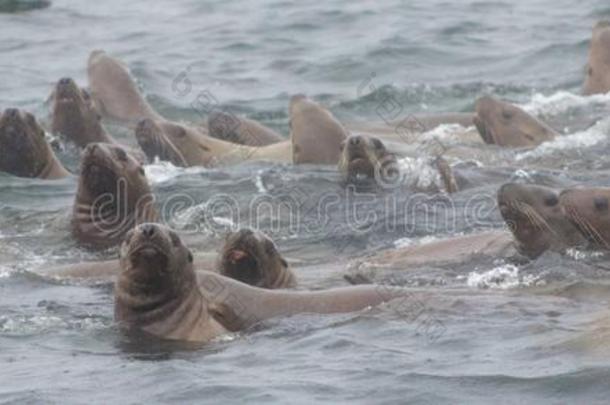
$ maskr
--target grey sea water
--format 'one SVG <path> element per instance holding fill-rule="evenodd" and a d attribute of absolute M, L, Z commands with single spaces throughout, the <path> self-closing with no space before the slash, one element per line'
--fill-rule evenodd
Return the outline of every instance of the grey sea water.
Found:
<path fill-rule="evenodd" d="M 48 113 L 46 101 L 56 80 L 67 75 L 86 85 L 86 60 L 92 49 L 102 49 L 126 62 L 153 106 L 167 118 L 203 123 L 201 104 L 245 115 L 288 134 L 287 102 L 292 94 L 305 93 L 327 106 L 344 122 L 359 123 L 396 119 L 420 112 L 469 111 L 482 93 L 507 98 L 549 122 L 566 136 L 530 151 L 483 150 L 487 162 L 452 161 L 466 187 L 454 196 L 429 198 L 407 210 L 388 210 L 388 200 L 408 207 L 409 191 L 395 190 L 374 196 L 342 190 L 334 167 L 292 167 L 259 163 L 219 169 L 178 169 L 159 162 L 145 168 L 167 222 L 183 232 L 188 245 L 196 252 L 214 252 L 222 242 L 222 227 L 234 224 L 256 226 L 271 234 L 307 289 L 346 285 L 341 275 L 355 271 L 349 262 L 380 250 L 460 234 L 504 227 L 493 199 L 498 186 L 511 179 L 560 187 L 577 184 L 610 186 L 608 147 L 610 96 L 579 96 L 591 29 L 596 20 L 610 17 L 610 7 L 606 1 L 535 0 L 531 1 L 329 1 L 324 3 L 277 1 L 103 1 L 54 0 L 48 8 L 41 1 L 17 6 L 0 3 L 0 108 L 17 107 L 34 112 L 43 122 Z M 610 278 L 602 255 L 573 252 L 567 255 L 547 254 L 533 262 L 518 265 L 483 257 L 453 266 L 378 270 L 374 282 L 401 285 L 430 293 L 430 300 L 395 303 L 354 314 L 321 317 L 305 315 L 275 320 L 199 348 L 123 337 L 112 322 L 112 286 L 68 283 L 41 277 L 50 265 L 113 257 L 115 252 L 92 253 L 77 247 L 67 229 L 77 178 L 49 182 L 16 178 L 0 173 L 0 403 L 205 403 L 233 402 L 315 403 L 608 403 L 610 373 Z M 287 196 L 298 199 L 298 227 L 288 216 L 250 211 L 253 198 Z M 230 196 L 240 216 L 218 209 L 211 224 L 204 208 L 220 196 Z M 321 198 L 333 194 L 337 199 L 322 224 L 315 209 Z M 67 167 L 76 171 L 79 153 L 69 147 L 58 154 Z M 124 143 L 134 144 L 133 135 L 122 127 L 108 127 Z M 166 204 L 179 193 L 188 205 Z"/>

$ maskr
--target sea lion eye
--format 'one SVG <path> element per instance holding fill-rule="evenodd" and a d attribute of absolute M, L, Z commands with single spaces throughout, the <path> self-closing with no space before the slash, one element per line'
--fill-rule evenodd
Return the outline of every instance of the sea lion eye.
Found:
<path fill-rule="evenodd" d="M 502 113 L 503 118 L 507 120 L 511 119 L 513 115 L 513 113 L 512 112 L 507 110 L 503 110 Z"/>
<path fill-rule="evenodd" d="M 550 207 L 555 206 L 558 204 L 559 200 L 557 196 L 555 195 L 550 195 L 552 196 L 547 196 L 544 200 L 545 205 Z"/>
<path fill-rule="evenodd" d="M 118 148 L 115 153 L 116 153 L 117 158 L 122 161 L 125 162 L 128 160 L 126 152 L 122 149 Z"/>
<path fill-rule="evenodd" d="M 180 137 L 185 137 L 186 135 L 186 130 L 184 128 L 180 127 L 178 129 L 177 136 Z"/>
<path fill-rule="evenodd" d="M 594 205 L 597 211 L 608 211 L 608 199 L 603 197 L 598 197 L 594 199 Z"/>
<path fill-rule="evenodd" d="M 372 138 L 372 140 L 371 140 L 375 148 L 380 150 L 385 148 L 382 142 L 377 138 Z"/>

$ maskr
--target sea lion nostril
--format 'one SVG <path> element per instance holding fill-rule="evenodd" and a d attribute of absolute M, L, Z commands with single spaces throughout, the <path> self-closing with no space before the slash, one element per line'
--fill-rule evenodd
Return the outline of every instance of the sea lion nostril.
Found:
<path fill-rule="evenodd" d="M 604 197 L 596 197 L 594 200 L 594 204 L 596 209 L 599 211 L 608 211 L 608 199 Z"/>
<path fill-rule="evenodd" d="M 140 229 L 143 235 L 149 238 L 155 235 L 155 226 L 152 224 L 143 224 Z"/>
<path fill-rule="evenodd" d="M 349 139 L 349 144 L 352 146 L 358 146 L 360 144 L 361 140 L 362 139 L 358 136 L 354 136 Z"/>
<path fill-rule="evenodd" d="M 18 109 L 14 108 L 7 108 L 5 111 L 6 116 L 11 118 L 15 118 L 17 117 L 19 113 Z"/>

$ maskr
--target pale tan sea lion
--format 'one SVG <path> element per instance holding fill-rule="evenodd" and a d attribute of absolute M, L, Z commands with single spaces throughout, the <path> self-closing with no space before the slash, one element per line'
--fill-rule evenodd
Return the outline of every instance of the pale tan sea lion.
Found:
<path fill-rule="evenodd" d="M 253 120 L 243 117 L 239 117 L 233 114 L 222 111 L 214 111 L 209 116 L 207 122 L 208 131 L 210 136 L 219 139 L 239 144 L 251 146 L 263 146 L 284 141 L 286 140 L 279 134 L 273 130 Z"/>
<path fill-rule="evenodd" d="M 414 294 L 404 290 L 368 286 L 362 287 L 353 287 L 311 292 L 298 292 L 282 290 L 267 290 L 250 286 L 214 273 L 193 271 L 192 255 L 175 233 L 160 224 L 142 224 L 127 234 L 120 253 L 121 273 L 115 286 L 115 319 L 123 329 L 142 332 L 164 339 L 198 342 L 204 343 L 227 332 L 240 330 L 270 318 L 305 313 L 316 313 L 325 314 L 357 311 L 400 297 L 409 297 Z"/>
<path fill-rule="evenodd" d="M 558 136 L 557 132 L 544 123 L 528 114 L 520 108 L 516 106 L 489 96 L 483 96 L 477 100 L 475 107 L 476 111 L 476 115 L 473 120 L 474 123 L 484 141 L 489 144 L 495 144 L 500 146 L 517 147 L 534 147 L 544 142 L 549 141 Z"/>
<path fill-rule="evenodd" d="M 610 91 L 610 21 L 600 21 L 594 27 L 590 47 L 586 72 L 586 76 L 583 89 L 583 94 L 588 95 L 602 93 L 606 93 Z"/>
<path fill-rule="evenodd" d="M 245 146 L 221 140 L 208 136 L 204 129 L 192 127 L 168 121 L 157 121 L 153 123 L 146 120 L 139 124 L 137 128 L 147 128 L 146 132 L 143 129 L 137 139 L 149 155 L 163 156 L 177 162 L 182 166 L 199 166 L 210 167 L 237 164 L 247 161 L 265 161 L 290 163 L 292 158 L 292 144 L 287 141 L 260 147 Z M 150 141 L 148 147 L 142 143 L 146 136 Z"/>
<path fill-rule="evenodd" d="M 134 125 L 143 118 L 162 119 L 141 95 L 135 82 L 126 66 L 118 60 L 110 56 L 101 50 L 94 50 L 89 57 L 87 72 L 91 94 L 101 114 L 111 119 L 127 125 Z"/>
<path fill-rule="evenodd" d="M 593 187 L 589 188 L 573 188 L 562 191 L 559 198 L 559 202 L 565 214 L 588 242 L 589 247 L 596 249 L 610 250 L 610 212 L 609 208 L 610 188 L 604 187 Z"/>
<path fill-rule="evenodd" d="M 581 247 L 586 245 L 586 241 L 578 230 L 564 213 L 563 207 L 559 204 L 560 198 L 559 191 L 553 188 L 537 185 L 530 185 L 509 183 L 502 186 L 498 192 L 498 206 L 502 216 L 515 238 L 520 252 L 531 258 L 535 258 L 547 250 L 560 251 L 573 247 Z"/>
<path fill-rule="evenodd" d="M 45 139 L 45 132 L 32 114 L 8 107 L 0 116 L 0 171 L 6 172 L 16 176 L 46 179 L 57 179 L 62 178 L 70 174 L 61 163 Z"/>
<path fill-rule="evenodd" d="M 83 152 L 81 163 L 81 171 L 72 216 L 72 233 L 79 242 L 92 248 L 105 248 L 115 246 L 123 240 L 124 235 L 138 223 L 156 221 L 158 216 L 153 197 L 142 164 L 118 145 L 95 143 L 87 146 Z"/>
<path fill-rule="evenodd" d="M 462 236 L 455 236 L 441 240 L 419 245 L 413 245 L 385 251 L 367 258 L 357 260 L 352 266 L 357 270 L 369 267 L 377 268 L 408 269 L 426 265 L 444 265 L 461 263 L 469 260 L 476 256 L 484 256 L 500 258 L 510 258 L 520 254 L 534 259 L 547 250 L 562 251 L 571 247 L 580 247 L 586 242 L 564 213 L 559 204 L 559 192 L 552 188 L 541 186 L 509 183 L 502 186 L 498 192 L 498 207 L 510 231 L 494 230 Z"/>
<path fill-rule="evenodd" d="M 296 277 L 285 260 L 278 251 L 274 243 L 268 236 L 261 232 L 248 229 L 242 229 L 227 235 L 226 242 L 219 256 L 217 266 L 221 275 L 234 279 L 253 286 L 270 289 L 287 288 L 295 287 L 297 283 Z"/>
<path fill-rule="evenodd" d="M 55 87 L 52 97 L 53 102 L 52 111 L 52 120 L 51 127 L 53 133 L 60 134 L 80 147 L 84 147 L 91 143 L 99 142 L 106 143 L 117 143 L 106 131 L 101 122 L 101 117 L 96 108 L 92 99 L 87 91 L 79 88 L 72 78 L 63 78 L 58 81 Z"/>
<path fill-rule="evenodd" d="M 291 139 L 293 146 L 293 164 L 300 164 L 314 163 L 319 164 L 338 164 L 341 152 L 341 144 L 349 134 L 343 126 L 329 111 L 300 93 L 291 98 L 289 109 L 291 133 Z"/>

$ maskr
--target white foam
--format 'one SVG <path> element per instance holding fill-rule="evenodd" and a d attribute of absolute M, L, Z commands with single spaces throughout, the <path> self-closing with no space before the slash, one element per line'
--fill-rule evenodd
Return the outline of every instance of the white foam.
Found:
<path fill-rule="evenodd" d="M 174 166 L 171 162 L 161 161 L 156 157 L 154 162 L 144 167 L 146 175 L 151 185 L 152 184 L 158 184 L 163 183 L 184 174 L 202 173 L 209 170 L 203 167 L 193 167 L 185 168 Z"/>
<path fill-rule="evenodd" d="M 263 194 L 267 192 L 267 189 L 266 189 L 262 180 L 262 175 L 265 171 L 261 169 L 262 170 L 258 170 L 255 176 L 254 182 L 257 189 L 259 193 Z"/>
<path fill-rule="evenodd" d="M 560 136 L 551 141 L 543 143 L 533 150 L 518 154 L 514 159 L 521 160 L 528 158 L 534 158 L 546 155 L 554 152 L 560 150 L 584 148 L 591 147 L 608 138 L 607 134 L 610 130 L 610 118 L 600 121 L 590 128 L 584 131 L 577 132 L 571 135 Z"/>
<path fill-rule="evenodd" d="M 399 168 L 403 176 L 404 183 L 410 187 L 421 190 L 427 190 L 433 188 L 442 189 L 442 182 L 439 171 L 432 163 L 430 158 L 426 157 L 410 158 L 412 157 L 406 157 L 398 161 Z"/>
<path fill-rule="evenodd" d="M 562 113 L 572 108 L 584 107 L 589 105 L 598 104 L 605 104 L 610 103 L 610 93 L 604 94 L 599 94 L 588 96 L 577 95 L 566 91 L 560 91 L 548 96 L 538 93 L 534 94 L 528 103 L 521 105 L 522 108 L 530 114 L 539 115 L 549 114 L 554 115 Z"/>
<path fill-rule="evenodd" d="M 510 264 L 502 264 L 488 271 L 485 271 L 481 273 L 475 272 L 470 272 L 467 277 L 466 282 L 469 287 L 485 289 L 500 289 L 505 290 L 520 287 L 535 285 L 539 285 L 544 282 L 532 275 L 521 275 L 517 266 Z"/>

